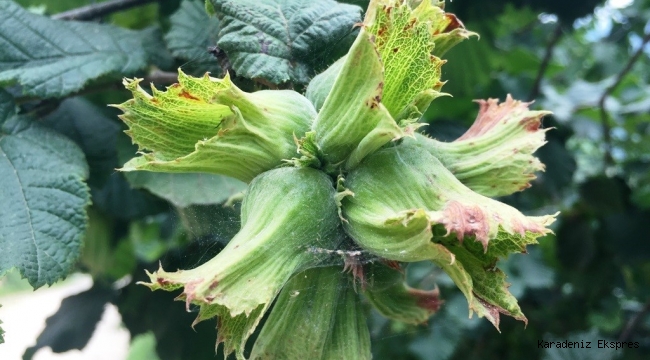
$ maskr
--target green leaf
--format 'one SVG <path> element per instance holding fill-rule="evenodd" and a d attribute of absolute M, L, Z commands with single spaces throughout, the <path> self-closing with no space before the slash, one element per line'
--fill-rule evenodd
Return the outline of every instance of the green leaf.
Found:
<path fill-rule="evenodd" d="M 306 84 L 314 73 L 314 69 L 326 54 L 321 50 L 330 51 L 344 40 L 354 31 L 353 26 L 360 21 L 361 9 L 356 6 L 338 3 L 332 0 L 303 1 L 299 0 L 210 0 L 221 21 L 218 46 L 226 52 L 233 68 L 238 75 L 253 79 L 261 79 L 273 84 L 280 84 L 290 82 Z"/>
<path fill-rule="evenodd" d="M 98 211 L 91 206 L 88 210 L 88 227 L 84 239 L 84 246 L 80 262 L 87 268 L 89 273 L 96 279 L 104 277 L 113 280 L 117 280 L 130 273 L 136 268 L 136 259 L 134 247 L 129 238 L 124 238 L 119 241 L 114 241 L 114 223 L 111 218 Z"/>
<path fill-rule="evenodd" d="M 469 250 L 472 244 L 468 241 L 461 244 L 450 244 L 446 246 L 454 256 L 454 262 L 450 264 L 437 262 L 450 276 L 465 294 L 470 305 L 470 311 L 476 311 L 480 316 L 484 316 L 493 323 L 495 327 L 499 330 L 500 313 L 510 316 L 527 324 L 527 320 L 520 308 L 515 297 L 508 290 L 509 285 L 506 281 L 506 274 L 495 266 L 499 258 L 482 254 L 479 249 Z M 472 279 L 468 284 L 464 281 L 468 278 Z"/>
<path fill-rule="evenodd" d="M 405 272 L 390 267 L 383 264 L 371 264 L 370 272 L 372 276 L 367 287 L 364 289 L 363 293 L 371 304 L 383 315 L 391 319 L 412 324 L 421 324 L 426 322 L 432 314 L 438 311 L 442 302 L 439 297 L 439 293 L 438 289 L 430 290 L 422 290 L 409 287 L 405 280 Z"/>
<path fill-rule="evenodd" d="M 59 0 L 54 2 L 47 2 L 46 9 L 48 14 L 54 14 L 62 12 L 83 6 L 88 4 L 88 0 Z M 16 2 L 23 6 L 27 8 L 32 7 L 45 6 L 46 2 L 42 0 L 17 0 Z"/>
<path fill-rule="evenodd" d="M 152 2 L 148 3 L 145 2 L 141 3 L 137 3 L 138 6 L 124 8 L 119 11 L 113 12 L 104 18 L 106 22 L 113 24 L 122 28 L 135 29 L 142 29 L 157 23 L 160 15 L 159 8 L 159 2 Z M 172 2 L 175 0 L 168 0 L 164 2 Z"/>
<path fill-rule="evenodd" d="M 232 196 L 246 189 L 246 184 L 233 178 L 219 175 L 199 173 L 158 173 L 138 171 L 125 173 L 127 179 L 134 188 L 143 188 L 158 196 L 167 200 L 179 207 L 186 207 L 192 205 L 200 205 L 219 204 L 224 202 Z"/>
<path fill-rule="evenodd" d="M 88 169 L 82 152 L 72 141 L 17 114 L 11 98 L 6 92 L 0 92 L 0 188 L 0 249 L 0 275 L 16 266 L 34 288 L 53 283 L 67 275 L 71 270 L 79 255 L 82 237 L 86 227 L 86 216 L 85 207 L 89 202 L 89 192 L 84 180 L 88 175 Z"/>
<path fill-rule="evenodd" d="M 65 99 L 56 110 L 43 119 L 43 123 L 74 141 L 84 151 L 90 170 L 89 186 L 102 186 L 118 165 L 117 153 L 115 149 L 118 134 L 120 130 L 119 123 L 102 113 L 103 109 L 99 109 L 88 101 L 80 97 Z"/>
<path fill-rule="evenodd" d="M 169 31 L 165 36 L 165 40 L 170 51 L 176 57 L 189 62 L 182 67 L 189 66 L 199 69 L 204 72 L 209 71 L 215 74 L 220 74 L 221 70 L 215 58 L 208 53 L 208 47 L 216 45 L 219 26 L 219 20 L 215 17 L 211 17 L 206 13 L 205 6 L 205 1 L 199 0 L 184 0 L 181 4 L 179 9 L 170 17 L 171 27 Z"/>
<path fill-rule="evenodd" d="M 145 263 L 150 264 L 161 258 L 165 253 L 171 249 L 178 247 L 185 241 L 180 231 L 175 231 L 171 234 L 165 234 L 165 229 L 162 228 L 163 224 L 168 224 L 170 220 L 170 216 L 161 216 L 149 217 L 141 221 L 132 221 L 129 226 L 126 238 L 121 240 L 128 242 L 136 258 Z"/>
<path fill-rule="evenodd" d="M 163 70 L 172 70 L 174 63 L 174 59 L 171 52 L 167 47 L 163 38 L 163 34 L 161 28 L 157 26 L 152 26 L 140 31 L 140 35 L 142 39 L 142 45 L 147 55 L 148 62 Z"/>
<path fill-rule="evenodd" d="M 109 218 L 100 212 L 90 207 L 88 210 L 88 223 L 86 232 L 84 238 L 84 246 L 80 260 L 80 262 L 95 279 L 105 274 L 112 265 L 111 243 L 113 239 L 113 225 Z"/>
<path fill-rule="evenodd" d="M 370 359 L 370 340 L 364 312 L 359 297 L 352 285 L 353 279 L 336 267 L 320 267 L 297 274 L 283 289 L 253 348 L 250 359 L 316 359 L 323 360 L 346 359 L 355 360 Z"/>
<path fill-rule="evenodd" d="M 144 47 L 142 33 L 101 24 L 54 20 L 30 13 L 11 1 L 1 1 L 0 6 L 0 43 L 3 49 L 0 53 L 0 84 L 21 84 L 25 94 L 42 97 L 61 97 L 81 89 L 92 80 L 105 76 L 120 77 L 141 70 L 147 66 L 148 55 Z"/>
<path fill-rule="evenodd" d="M 93 204 L 107 214 L 118 219 L 128 220 L 135 219 L 150 215 L 158 214 L 169 210 L 169 204 L 161 199 L 144 190 L 133 189 L 125 178 L 123 173 L 116 172 L 110 175 L 107 181 L 101 189 L 93 188 L 92 193 Z"/>
<path fill-rule="evenodd" d="M 127 356 L 127 360 L 161 360 L 156 351 L 156 338 L 153 332 L 148 332 L 146 333 L 137 335 L 132 339 L 128 355 Z"/>

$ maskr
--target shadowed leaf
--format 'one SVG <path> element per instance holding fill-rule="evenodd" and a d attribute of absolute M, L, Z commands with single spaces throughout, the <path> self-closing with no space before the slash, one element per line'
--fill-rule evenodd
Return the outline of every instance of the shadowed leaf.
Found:
<path fill-rule="evenodd" d="M 138 32 L 101 24 L 54 20 L 28 12 L 11 1 L 1 1 L 0 6 L 0 44 L 3 49 L 0 53 L 0 84 L 19 84 L 23 86 L 23 92 L 29 95 L 44 97 L 61 97 L 81 89 L 92 80 L 104 76 L 120 77 L 144 69 L 147 64 L 148 55 L 143 43 L 145 33 Z"/>
<path fill-rule="evenodd" d="M 90 201 L 88 188 L 84 182 L 88 175 L 87 165 L 82 152 L 73 142 L 53 131 L 46 129 L 25 117 L 17 115 L 12 99 L 7 93 L 0 91 L 0 185 L 0 266 L 0 275 L 16 266 L 34 288 L 53 283 L 67 275 L 71 270 L 79 255 L 82 237 L 86 227 L 86 214 L 85 207 Z"/>
<path fill-rule="evenodd" d="M 346 41 L 349 34 L 353 32 L 353 26 L 360 21 L 361 9 L 356 6 L 338 3 L 331 0 L 304 1 L 300 0 L 210 0 L 221 21 L 218 46 L 226 52 L 234 70 L 238 75 L 253 79 L 261 79 L 273 84 L 279 84 L 290 82 L 306 84 L 314 73 L 314 66 L 323 61 L 324 54 L 321 49 L 330 49 Z"/>

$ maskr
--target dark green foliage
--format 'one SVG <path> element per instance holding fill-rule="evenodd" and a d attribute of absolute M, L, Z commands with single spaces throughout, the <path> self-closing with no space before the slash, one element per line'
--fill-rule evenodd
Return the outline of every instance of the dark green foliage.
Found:
<path fill-rule="evenodd" d="M 102 109 L 80 97 L 72 97 L 61 102 L 56 110 L 43 118 L 43 124 L 73 140 L 84 152 L 90 171 L 88 182 L 90 186 L 102 186 L 113 172 L 118 163 L 116 148 L 118 132 L 120 131 L 120 125 Z"/>
<path fill-rule="evenodd" d="M 16 266 L 35 288 L 51 284 L 64 277 L 72 270 L 78 257 L 86 224 L 85 206 L 89 203 L 89 191 L 84 181 L 88 176 L 88 167 L 80 150 L 72 141 L 61 135 L 40 125 L 32 119 L 17 114 L 13 100 L 9 94 L 0 89 L 0 206 L 0 275 Z"/>
<path fill-rule="evenodd" d="M 199 75 L 209 71 L 215 76 L 221 76 L 222 70 L 216 58 L 210 54 L 210 48 L 214 48 L 217 43 L 217 37 L 219 29 L 219 22 L 216 17 L 211 17 L 205 12 L 204 0 L 194 0 L 192 1 L 183 1 L 177 12 L 170 16 L 169 20 L 171 23 L 170 31 L 165 35 L 165 40 L 169 49 L 174 56 L 185 61 L 183 68 L 188 67 Z"/>
<path fill-rule="evenodd" d="M 151 331 L 156 337 L 156 347 L 157 353 L 161 360 L 211 359 L 224 357 L 221 353 L 215 354 L 215 343 L 216 335 L 214 323 L 207 322 L 199 323 L 192 329 L 192 324 L 198 313 L 185 311 L 182 304 L 174 301 L 175 295 L 163 292 L 152 292 L 145 287 L 132 284 L 123 290 L 116 304 L 123 319 L 125 325 L 133 336 Z M 143 269 L 139 268 L 135 273 L 144 275 Z M 137 280 L 142 281 L 146 280 L 144 276 L 139 276 Z"/>
<path fill-rule="evenodd" d="M 513 0 L 505 2 L 496 1 L 494 2 L 485 2 L 472 0 L 470 1 L 463 1 L 451 2 L 446 5 L 448 9 L 465 19 L 472 20 L 476 20 L 482 17 L 499 14 L 506 6 L 513 5 L 519 8 L 529 8 L 536 12 L 543 12 L 557 15 L 563 22 L 570 23 L 578 18 L 588 15 L 593 12 L 595 6 L 602 4 L 604 0 L 585 0 L 569 2 L 560 0 Z"/>
<path fill-rule="evenodd" d="M 114 112 L 105 105 L 123 102 L 128 96 L 119 83 L 122 77 L 145 77 L 159 88 L 175 82 L 174 68 L 180 67 L 197 76 L 209 71 L 216 77 L 229 70 L 239 88 L 250 90 L 281 86 L 300 90 L 348 50 L 368 1 L 210 0 L 216 16 L 208 17 L 202 0 L 162 1 L 86 22 L 56 21 L 22 8 L 44 4 L 46 16 L 95 2 L 91 1 L 0 0 L 0 119 L 0 275 L 16 267 L 34 288 L 59 281 L 75 270 L 91 274 L 97 284 L 89 291 L 67 298 L 29 352 L 48 345 L 56 352 L 85 347 L 106 303 L 116 304 L 131 335 L 153 333 L 160 360 L 214 359 L 215 324 L 209 320 L 190 328 L 198 310 L 173 301 L 174 294 L 152 292 L 134 282 L 146 279 L 143 269 L 154 270 L 159 261 L 168 269 L 195 268 L 217 254 L 240 228 L 238 205 L 224 207 L 222 203 L 246 187 L 233 179 L 201 174 L 121 173 L 115 170 L 136 153 Z M 368 315 L 374 360 L 573 359 L 644 359 L 650 351 L 650 325 L 648 314 L 650 274 L 650 114 L 650 62 L 646 51 L 631 67 L 600 108 L 599 100 L 619 75 L 644 37 L 650 15 L 650 1 L 638 1 L 595 18 L 592 13 L 604 1 L 515 0 L 505 1 L 447 0 L 446 9 L 457 14 L 469 29 L 482 35 L 459 45 L 444 56 L 448 62 L 443 68 L 444 91 L 455 96 L 436 99 L 423 117 L 429 137 L 452 142 L 469 127 L 479 107 L 470 100 L 512 95 L 519 100 L 537 100 L 532 109 L 550 109 L 555 115 L 544 118 L 548 143 L 536 153 L 546 167 L 528 191 L 501 199 L 532 216 L 561 210 L 553 234 L 540 239 L 540 245 L 526 255 L 516 255 L 501 264 L 529 324 L 503 319 L 500 335 L 485 321 L 467 318 L 467 304 L 448 277 L 430 264 L 411 264 L 406 274 L 410 286 L 429 289 L 439 285 L 443 306 L 426 324 L 413 325 L 387 320 L 375 313 Z M 639 347 L 612 352 L 538 348 L 538 341 L 572 341 L 618 340 L 638 342 Z M 126 274 L 133 280 L 118 292 L 107 289 Z M 559 22 L 540 22 L 539 13 L 557 14 Z M 612 25 L 609 31 L 598 27 L 599 22 Z M 331 264 L 344 264 L 336 257 Z"/>
<path fill-rule="evenodd" d="M 146 66 L 148 55 L 145 50 L 146 34 L 106 25 L 51 20 L 29 13 L 11 1 L 1 1 L 0 6 L 0 35 L 3 40 L 3 50 L 0 54 L 0 84 L 18 84 L 23 86 L 23 93 L 39 97 L 62 97 L 79 90 L 91 81 L 104 76 L 116 78 L 126 75 L 132 75 Z"/>
<path fill-rule="evenodd" d="M 313 1 L 291 0 L 282 1 L 278 0 L 210 0 L 221 21 L 218 46 L 226 52 L 233 70 L 239 75 L 249 78 L 262 80 L 275 85 L 286 83 L 306 84 L 317 70 L 322 70 L 326 65 L 344 55 L 355 36 L 354 25 L 361 21 L 361 8 L 338 3 L 332 0 L 319 0 Z"/>

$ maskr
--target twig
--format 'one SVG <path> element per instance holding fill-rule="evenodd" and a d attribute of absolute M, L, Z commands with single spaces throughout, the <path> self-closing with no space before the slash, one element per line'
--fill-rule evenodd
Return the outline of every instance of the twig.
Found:
<path fill-rule="evenodd" d="M 645 304 L 643 308 L 628 321 L 618 340 L 620 342 L 624 342 L 628 341 L 634 330 L 638 324 L 647 314 L 650 310 L 650 298 Z"/>
<path fill-rule="evenodd" d="M 530 93 L 528 97 L 529 101 L 531 101 L 538 97 L 540 92 L 541 82 L 549 65 L 552 59 L 554 50 L 560 39 L 562 34 L 562 24 L 558 21 L 549 41 L 546 48 L 544 57 L 540 66 L 535 80 L 531 89 Z"/>
<path fill-rule="evenodd" d="M 613 93 L 633 67 L 636 62 L 640 58 L 644 51 L 645 46 L 650 40 L 650 32 L 643 37 L 643 38 L 640 46 L 630 58 L 625 66 L 617 75 L 614 82 L 607 88 L 601 96 L 598 102 L 598 106 L 600 110 L 601 123 L 603 135 L 603 139 L 606 147 L 604 160 L 606 166 L 613 164 L 613 160 L 611 154 L 611 140 L 609 118 L 605 104 L 608 97 Z"/>
<path fill-rule="evenodd" d="M 51 18 L 59 20 L 89 20 L 105 16 L 115 12 L 126 10 L 130 8 L 139 6 L 158 1 L 159 0 L 111 0 L 103 2 L 89 5 L 63 12 L 53 15 Z"/>

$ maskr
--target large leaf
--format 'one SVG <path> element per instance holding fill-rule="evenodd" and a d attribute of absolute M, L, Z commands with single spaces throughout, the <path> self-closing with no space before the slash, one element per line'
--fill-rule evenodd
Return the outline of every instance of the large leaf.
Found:
<path fill-rule="evenodd" d="M 233 68 L 237 74 L 248 78 L 259 79 L 275 84 L 290 82 L 306 84 L 314 73 L 314 66 L 319 65 L 324 57 L 336 59 L 326 51 L 337 53 L 335 48 L 348 40 L 354 25 L 360 21 L 361 9 L 356 6 L 338 3 L 332 0 L 305 1 L 301 0 L 211 0 L 221 21 L 218 46 L 226 52 Z"/>
<path fill-rule="evenodd" d="M 160 360 L 160 358 L 156 352 L 156 340 L 155 336 L 152 332 L 148 332 L 136 336 L 132 339 L 128 355 L 127 356 L 127 360 Z"/>
<path fill-rule="evenodd" d="M 216 17 L 211 17 L 206 13 L 204 1 L 200 0 L 184 0 L 181 4 L 180 8 L 170 17 L 171 27 L 169 31 L 165 36 L 165 40 L 172 54 L 176 57 L 188 61 L 186 65 L 195 68 L 200 69 L 204 72 L 209 71 L 219 75 L 220 69 L 216 59 L 208 53 L 208 47 L 216 45 L 219 23 Z"/>
<path fill-rule="evenodd" d="M 102 186 L 118 165 L 117 154 L 115 148 L 120 127 L 117 121 L 105 116 L 100 109 L 81 97 L 74 97 L 63 101 L 56 110 L 43 119 L 44 124 L 65 135 L 77 143 L 84 152 L 90 168 L 89 185 L 94 186 Z"/>
<path fill-rule="evenodd" d="M 167 47 L 164 40 L 162 29 L 157 26 L 152 26 L 140 31 L 139 34 L 142 40 L 142 45 L 147 55 L 147 59 L 149 63 L 163 70 L 172 70 L 174 66 L 174 60 L 173 55 Z"/>
<path fill-rule="evenodd" d="M 85 269 L 94 279 L 111 280 L 117 280 L 131 273 L 136 268 L 136 257 L 133 244 L 128 237 L 120 239 L 119 241 L 115 240 L 116 236 L 114 230 L 116 227 L 114 222 L 108 217 L 91 206 L 88 210 L 88 227 L 84 239 L 84 246 L 80 262 Z"/>
<path fill-rule="evenodd" d="M 68 22 L 54 20 L 28 12 L 11 1 L 0 1 L 0 45 L 3 49 L 0 53 L 0 84 L 20 84 L 27 95 L 43 97 L 61 97 L 79 90 L 92 80 L 104 76 L 111 75 L 118 77 L 133 73 L 146 67 L 148 56 L 143 41 L 146 37 L 141 33 L 106 25 L 70 21 Z"/>
<path fill-rule="evenodd" d="M 79 255 L 82 236 L 86 226 L 85 206 L 89 203 L 89 191 L 83 180 L 88 177 L 88 169 L 82 152 L 73 142 L 50 130 L 45 129 L 26 118 L 17 114 L 11 98 L 6 92 L 0 92 L 0 250 L 0 275 L 16 266 L 35 288 L 54 282 L 68 274 Z"/>
<path fill-rule="evenodd" d="M 102 188 L 92 188 L 92 194 L 93 204 L 105 213 L 115 218 L 124 220 L 140 218 L 144 216 L 158 214 L 169 210 L 168 204 L 164 201 L 146 191 L 137 189 L 133 189 L 125 178 L 123 173 L 114 173 L 109 176 L 107 181 Z"/>
<path fill-rule="evenodd" d="M 125 174 L 127 179 L 134 188 L 143 188 L 148 190 L 158 196 L 168 200 L 175 205 L 181 207 L 186 207 L 192 205 L 206 205 L 223 203 L 231 196 L 246 189 L 246 184 L 236 179 L 220 175 L 199 173 L 159 173 L 138 171 Z"/>

